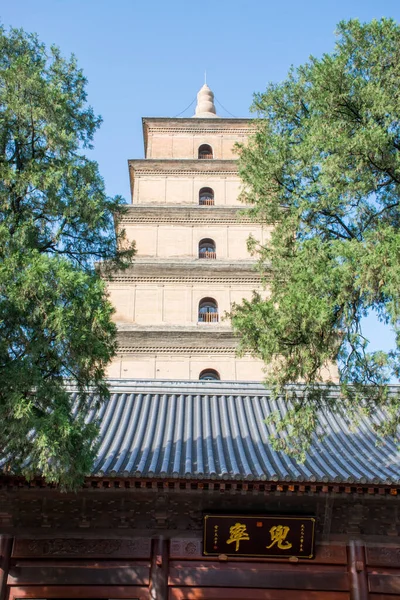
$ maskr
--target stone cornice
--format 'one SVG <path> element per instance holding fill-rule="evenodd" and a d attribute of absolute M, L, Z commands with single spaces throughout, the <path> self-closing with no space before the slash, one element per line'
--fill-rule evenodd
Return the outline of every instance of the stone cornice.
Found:
<path fill-rule="evenodd" d="M 182 285 L 215 284 L 232 285 L 249 286 L 251 287 L 260 285 L 260 277 L 217 277 L 195 276 L 190 277 L 186 276 L 165 277 L 161 276 L 146 277 L 122 275 L 121 277 L 113 277 L 110 283 L 121 284 L 126 285 L 127 283 L 138 284 L 159 284 L 164 285 L 173 284 Z"/>
<path fill-rule="evenodd" d="M 164 134 L 169 135 L 190 133 L 191 134 L 196 133 L 200 135 L 211 134 L 238 135 L 247 135 L 254 133 L 254 129 L 250 127 L 239 127 L 238 125 L 231 127 L 221 126 L 223 127 L 213 127 L 210 125 L 205 128 L 200 128 L 198 127 L 194 128 L 187 125 L 168 126 L 168 124 L 153 127 L 149 127 L 148 135 L 157 134 Z M 198 121 L 196 125 L 200 125 Z"/>
<path fill-rule="evenodd" d="M 153 355 L 158 356 L 160 355 L 169 357 L 173 355 L 195 356 L 202 355 L 214 355 L 235 356 L 235 348 L 216 346 L 206 346 L 193 348 L 193 346 L 170 346 L 166 347 L 160 346 L 153 346 L 125 345 L 119 344 L 117 350 L 117 355 L 121 356 L 132 355 Z"/>
<path fill-rule="evenodd" d="M 169 259 L 161 262 L 156 259 L 143 259 L 136 261 L 126 270 L 113 273 L 109 280 L 111 284 L 120 283 L 158 283 L 165 284 L 172 283 L 185 284 L 192 283 L 196 284 L 203 283 L 213 284 L 217 283 L 237 285 L 244 284 L 260 287 L 261 276 L 255 271 L 256 261 L 225 261 L 196 259 L 175 261 Z"/>
<path fill-rule="evenodd" d="M 214 206 L 184 205 L 154 205 L 154 206 L 135 204 L 128 207 L 120 222 L 123 225 L 140 223 L 147 224 L 176 223 L 193 225 L 198 224 L 220 224 L 235 225 L 248 224 L 253 222 L 245 213 L 245 209 L 241 207 Z"/>
<path fill-rule="evenodd" d="M 168 175 L 177 173 L 183 175 L 192 174 L 202 174 L 206 173 L 215 174 L 237 174 L 237 160 L 224 160 L 212 159 L 208 160 L 188 159 L 128 159 L 129 168 L 135 172 L 135 175 L 147 174 Z"/>
<path fill-rule="evenodd" d="M 117 353 L 121 356 L 137 354 L 172 356 L 178 354 L 187 356 L 204 355 L 216 355 L 235 356 L 238 342 L 229 329 L 225 332 L 225 336 L 221 336 L 221 331 L 218 332 L 221 339 L 216 338 L 215 326 L 211 325 L 215 333 L 210 335 L 210 331 L 205 332 L 197 331 L 186 331 L 190 328 L 181 327 L 182 331 L 178 333 L 171 331 L 157 329 L 157 335 L 155 332 L 148 330 L 144 332 L 139 329 L 135 331 L 127 332 L 118 331 L 118 335 L 117 339 L 118 343 Z"/>
<path fill-rule="evenodd" d="M 127 336 L 131 339 L 131 335 L 138 339 L 141 335 L 149 341 L 153 340 L 158 341 L 161 335 L 170 336 L 170 340 L 187 338 L 187 340 L 200 338 L 206 341 L 211 340 L 218 345 L 223 339 L 224 345 L 228 340 L 233 343 L 237 343 L 237 339 L 234 335 L 228 321 L 224 321 L 224 326 L 220 323 L 212 324 L 206 324 L 202 323 L 194 325 L 141 325 L 125 323 L 117 323 L 119 333 L 120 337 Z M 166 344 L 168 346 L 167 338 L 165 338 Z"/>
<path fill-rule="evenodd" d="M 238 341 L 229 326 L 217 324 L 206 324 L 182 326 L 142 326 L 117 323 L 118 333 L 118 355 L 146 354 L 170 356 L 175 355 L 235 355 Z"/>

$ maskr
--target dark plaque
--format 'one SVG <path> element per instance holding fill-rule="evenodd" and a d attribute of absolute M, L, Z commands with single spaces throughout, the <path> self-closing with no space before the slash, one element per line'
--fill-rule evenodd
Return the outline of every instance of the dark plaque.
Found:
<path fill-rule="evenodd" d="M 216 555 L 266 557 L 294 557 L 310 559 L 314 557 L 314 540 L 315 518 L 311 517 L 265 516 L 250 516 L 204 515 L 204 555 Z"/>

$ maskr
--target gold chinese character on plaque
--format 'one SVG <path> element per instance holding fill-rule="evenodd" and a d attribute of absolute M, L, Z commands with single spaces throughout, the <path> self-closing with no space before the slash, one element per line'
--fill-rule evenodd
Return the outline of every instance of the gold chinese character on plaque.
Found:
<path fill-rule="evenodd" d="M 271 544 L 265 548 L 269 549 L 271 548 L 276 544 L 279 549 L 285 550 L 289 549 L 293 546 L 289 541 L 285 541 L 286 537 L 290 530 L 290 528 L 286 526 L 279 525 L 277 526 L 273 526 L 270 530 Z"/>
<path fill-rule="evenodd" d="M 239 549 L 239 545 L 240 541 L 249 540 L 249 536 L 246 530 L 246 525 L 239 523 L 237 523 L 230 528 L 230 536 L 226 543 L 229 544 L 236 543 L 235 551 L 237 552 Z"/>

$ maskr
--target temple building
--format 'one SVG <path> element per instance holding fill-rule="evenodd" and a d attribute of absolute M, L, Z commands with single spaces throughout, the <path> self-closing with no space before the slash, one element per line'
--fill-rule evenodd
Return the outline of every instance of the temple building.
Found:
<path fill-rule="evenodd" d="M 274 399 L 262 383 L 263 365 L 252 356 L 237 357 L 236 344 L 226 315 L 232 304 L 263 288 L 245 244 L 250 233 L 262 242 L 268 238 L 268 230 L 250 222 L 242 210 L 234 144 L 245 141 L 252 132 L 251 120 L 217 117 L 211 90 L 205 84 L 199 92 L 193 118 L 143 118 L 145 159 L 129 161 L 132 201 L 122 223 L 130 240 L 136 240 L 138 254 L 129 270 L 114 274 L 109 287 L 118 327 L 119 353 L 109 369 L 111 397 L 102 407 L 88 407 L 87 420 L 100 422 L 98 457 L 80 490 L 63 493 L 39 477 L 29 482 L 11 472 L 0 474 L 0 600 L 34 599 L 207 600 L 400 600 L 400 452 L 393 439 L 378 440 L 374 427 L 385 416 L 379 413 L 361 418 L 356 430 L 343 416 L 320 413 L 319 432 L 302 464 L 270 445 L 270 436 L 277 434 L 267 420 L 272 411 L 286 412 L 284 399 Z M 301 384 L 292 387 L 301 394 Z"/>

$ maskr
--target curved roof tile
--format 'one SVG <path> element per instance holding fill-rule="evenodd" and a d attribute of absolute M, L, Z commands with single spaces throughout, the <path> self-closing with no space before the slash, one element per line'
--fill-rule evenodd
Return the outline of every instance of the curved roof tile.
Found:
<path fill-rule="evenodd" d="M 119 380 L 110 382 L 112 393 L 109 401 L 98 410 L 97 417 L 100 422 L 100 443 L 93 475 L 107 476 L 233 480 L 287 481 L 352 482 L 383 484 L 400 482 L 400 453 L 392 439 L 379 446 L 370 421 L 364 417 L 356 431 L 351 430 L 344 419 L 336 415 L 321 414 L 320 423 L 326 434 L 312 446 L 305 462 L 301 464 L 285 454 L 272 449 L 267 439 L 274 429 L 264 421 L 272 410 L 286 411 L 284 403 L 271 400 L 267 390 L 259 384 L 231 382 L 205 382 L 133 381 Z M 93 410 L 87 418 L 93 419 Z"/>

